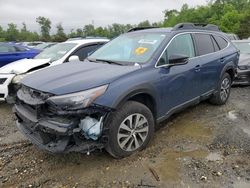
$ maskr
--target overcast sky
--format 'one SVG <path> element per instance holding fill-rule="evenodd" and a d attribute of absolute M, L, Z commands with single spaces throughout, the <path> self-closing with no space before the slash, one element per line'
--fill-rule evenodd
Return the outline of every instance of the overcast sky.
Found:
<path fill-rule="evenodd" d="M 147 20 L 154 22 L 162 21 L 164 16 L 163 11 L 167 9 L 180 9 L 185 2 L 190 6 L 204 5 L 207 0 L 122 0 L 124 1 L 118 0 L 0 0 L 0 25 L 6 29 L 8 23 L 12 22 L 20 26 L 22 22 L 25 22 L 29 30 L 39 31 L 39 27 L 35 20 L 38 16 L 48 17 L 52 22 L 53 26 L 60 22 L 61 22 L 66 32 L 70 32 L 70 29 L 82 28 L 84 25 L 94 23 L 95 26 L 106 26 L 113 23 L 130 24 L 136 24 L 142 21 Z"/>

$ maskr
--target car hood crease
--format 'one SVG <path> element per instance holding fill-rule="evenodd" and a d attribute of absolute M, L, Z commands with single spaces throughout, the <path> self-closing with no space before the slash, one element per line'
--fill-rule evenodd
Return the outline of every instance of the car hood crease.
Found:
<path fill-rule="evenodd" d="M 31 88 L 45 92 L 51 93 L 56 95 L 60 95 L 82 91 L 103 85 L 108 84 L 125 74 L 132 72 L 141 68 L 140 66 L 124 66 L 109 64 L 99 63 L 95 63 L 86 61 L 84 62 L 75 62 L 67 63 L 39 71 L 30 75 L 23 79 L 22 83 L 27 86 Z"/>

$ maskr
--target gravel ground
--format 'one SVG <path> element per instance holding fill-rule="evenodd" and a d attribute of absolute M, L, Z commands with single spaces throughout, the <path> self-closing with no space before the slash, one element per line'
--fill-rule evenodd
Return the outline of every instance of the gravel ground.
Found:
<path fill-rule="evenodd" d="M 211 105 L 205 102 L 194 107 L 187 109 L 161 124 L 154 137 L 147 149 L 130 157 L 120 160 L 116 160 L 112 158 L 104 151 L 98 151 L 89 155 L 90 156 L 75 153 L 64 155 L 51 155 L 40 151 L 26 140 L 15 128 L 11 107 L 3 103 L 0 103 L 0 187 L 146 187 L 219 187 L 246 188 L 250 187 L 250 87 L 241 87 L 239 88 L 233 88 L 230 99 L 226 105 L 220 107 Z"/>

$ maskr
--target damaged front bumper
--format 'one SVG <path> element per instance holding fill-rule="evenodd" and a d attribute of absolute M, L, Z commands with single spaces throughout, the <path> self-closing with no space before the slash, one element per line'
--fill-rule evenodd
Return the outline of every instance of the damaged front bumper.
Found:
<path fill-rule="evenodd" d="M 238 68 L 238 73 L 236 78 L 235 79 L 233 83 L 235 85 L 250 85 L 250 69 L 246 70 L 239 70 Z"/>
<path fill-rule="evenodd" d="M 87 153 L 92 151 L 96 149 L 102 149 L 106 143 L 107 139 L 103 133 L 103 122 L 105 118 L 112 109 L 105 107 L 94 105 L 84 109 L 75 111 L 62 111 L 53 108 L 44 103 L 34 104 L 28 104 L 21 100 L 17 99 L 17 102 L 14 107 L 14 111 L 17 118 L 16 124 L 18 128 L 33 144 L 37 145 L 40 149 L 45 150 L 52 153 L 61 153 L 78 152 Z"/>

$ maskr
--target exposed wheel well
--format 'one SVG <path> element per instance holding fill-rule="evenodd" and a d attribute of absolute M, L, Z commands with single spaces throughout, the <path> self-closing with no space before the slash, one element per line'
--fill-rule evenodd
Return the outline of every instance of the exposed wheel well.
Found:
<path fill-rule="evenodd" d="M 151 111 L 154 117 L 155 118 L 156 118 L 157 112 L 156 108 L 156 104 L 152 96 L 148 94 L 142 93 L 140 94 L 138 94 L 133 96 L 128 99 L 130 101 L 136 101 L 141 103 L 148 107 Z"/>
<path fill-rule="evenodd" d="M 234 80 L 235 76 L 234 70 L 231 68 L 230 68 L 225 72 L 229 74 L 232 80 Z"/>

